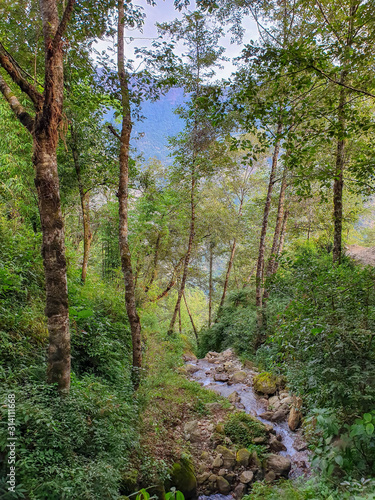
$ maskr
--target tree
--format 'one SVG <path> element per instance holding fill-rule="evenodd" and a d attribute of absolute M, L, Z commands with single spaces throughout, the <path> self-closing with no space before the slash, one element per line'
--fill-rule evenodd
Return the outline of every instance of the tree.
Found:
<path fill-rule="evenodd" d="M 31 84 L 20 67 L 2 44 L 0 46 L 0 65 L 17 88 L 27 95 L 34 107 L 35 116 L 28 112 L 14 93 L 4 76 L 0 74 L 0 90 L 17 118 L 33 136 L 33 162 L 35 169 L 35 183 L 38 195 L 38 201 L 43 237 L 42 252 L 46 285 L 46 314 L 48 321 L 49 341 L 47 378 L 50 383 L 57 383 L 59 391 L 63 394 L 69 393 L 70 383 L 70 342 L 66 266 L 64 236 L 64 223 L 61 211 L 56 151 L 59 135 L 59 126 L 62 119 L 64 80 L 63 71 L 63 37 L 73 10 L 74 0 L 69 0 L 61 19 L 58 14 L 58 6 L 56 0 L 40 0 L 40 13 L 42 21 L 45 59 L 44 80 L 44 89 L 43 94 L 38 91 L 35 83 Z"/>

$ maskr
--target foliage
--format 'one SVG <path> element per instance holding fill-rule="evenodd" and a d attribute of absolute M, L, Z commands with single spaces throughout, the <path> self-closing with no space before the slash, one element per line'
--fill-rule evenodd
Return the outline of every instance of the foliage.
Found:
<path fill-rule="evenodd" d="M 243 412 L 239 412 L 231 415 L 229 417 L 224 423 L 224 432 L 232 441 L 241 446 L 248 447 L 254 444 L 254 438 L 258 437 L 262 437 L 266 435 L 266 432 L 263 424 L 254 417 Z"/>

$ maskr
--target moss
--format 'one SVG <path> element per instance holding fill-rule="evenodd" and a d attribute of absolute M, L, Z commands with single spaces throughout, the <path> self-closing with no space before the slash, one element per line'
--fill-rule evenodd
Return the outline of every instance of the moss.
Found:
<path fill-rule="evenodd" d="M 137 491 L 138 485 L 138 471 L 134 469 L 130 469 L 123 472 L 121 478 L 121 492 L 129 495 Z"/>
<path fill-rule="evenodd" d="M 264 372 L 254 377 L 253 382 L 254 389 L 258 392 L 266 394 L 274 394 L 277 389 L 277 379 L 270 372 Z"/>
<path fill-rule="evenodd" d="M 193 464 L 191 460 L 185 456 L 180 459 L 180 461 L 173 464 L 170 475 L 170 479 L 166 485 L 166 489 L 173 487 L 182 492 L 187 499 L 196 497 L 196 491 L 197 483 Z"/>
<path fill-rule="evenodd" d="M 239 412 L 231 415 L 225 422 L 224 427 L 225 434 L 235 443 L 241 446 L 246 447 L 253 445 L 254 438 L 259 437 L 266 437 L 266 429 L 264 425 L 255 418 L 243 412 Z"/>

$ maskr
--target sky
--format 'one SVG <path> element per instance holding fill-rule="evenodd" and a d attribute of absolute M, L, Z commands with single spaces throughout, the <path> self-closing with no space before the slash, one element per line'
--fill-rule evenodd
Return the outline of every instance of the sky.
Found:
<path fill-rule="evenodd" d="M 154 157 L 166 163 L 170 163 L 172 159 L 168 157 L 169 151 L 167 147 L 168 141 L 168 136 L 174 135 L 183 130 L 184 122 L 172 112 L 175 107 L 182 104 L 184 99 L 182 89 L 172 89 L 168 94 L 156 102 L 146 101 L 142 106 L 142 113 L 146 118 L 142 121 L 134 124 L 132 144 L 139 152 L 143 152 L 145 160 Z M 153 41 L 158 38 L 155 22 L 167 22 L 182 17 L 184 12 L 193 11 L 195 7 L 194 0 L 187 10 L 177 11 L 174 7 L 174 0 L 157 0 L 157 6 L 151 6 L 144 0 L 135 4 L 142 7 L 146 17 L 142 30 L 126 28 L 125 36 L 126 46 L 126 57 L 135 61 L 134 48 L 139 47 L 150 47 Z M 231 42 L 231 34 L 229 33 L 219 41 L 219 45 L 225 47 L 226 50 L 224 54 L 230 61 L 222 61 L 223 69 L 216 69 L 215 79 L 229 78 L 234 69 L 232 59 L 239 55 L 243 46 Z M 243 26 L 245 31 L 243 40 L 245 44 L 250 41 L 258 38 L 258 33 L 255 21 L 247 15 L 243 20 Z M 103 50 L 109 42 L 100 42 L 98 49 Z M 138 133 L 142 133 L 142 138 L 136 139 Z"/>

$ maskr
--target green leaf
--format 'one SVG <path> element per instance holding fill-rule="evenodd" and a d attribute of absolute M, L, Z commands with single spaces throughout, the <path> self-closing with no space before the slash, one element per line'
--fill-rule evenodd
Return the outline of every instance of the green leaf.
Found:
<path fill-rule="evenodd" d="M 339 456 L 336 456 L 334 460 L 335 460 L 336 463 L 340 466 L 344 465 L 343 464 L 343 457 L 341 455 L 337 455 Z"/>
<path fill-rule="evenodd" d="M 369 413 L 365 413 L 363 416 L 363 417 L 366 423 L 367 422 L 371 422 L 372 418 L 372 415 Z"/>
<path fill-rule="evenodd" d="M 368 435 L 372 435 L 374 432 L 374 425 L 372 423 L 368 423 L 366 426 L 366 432 Z"/>

